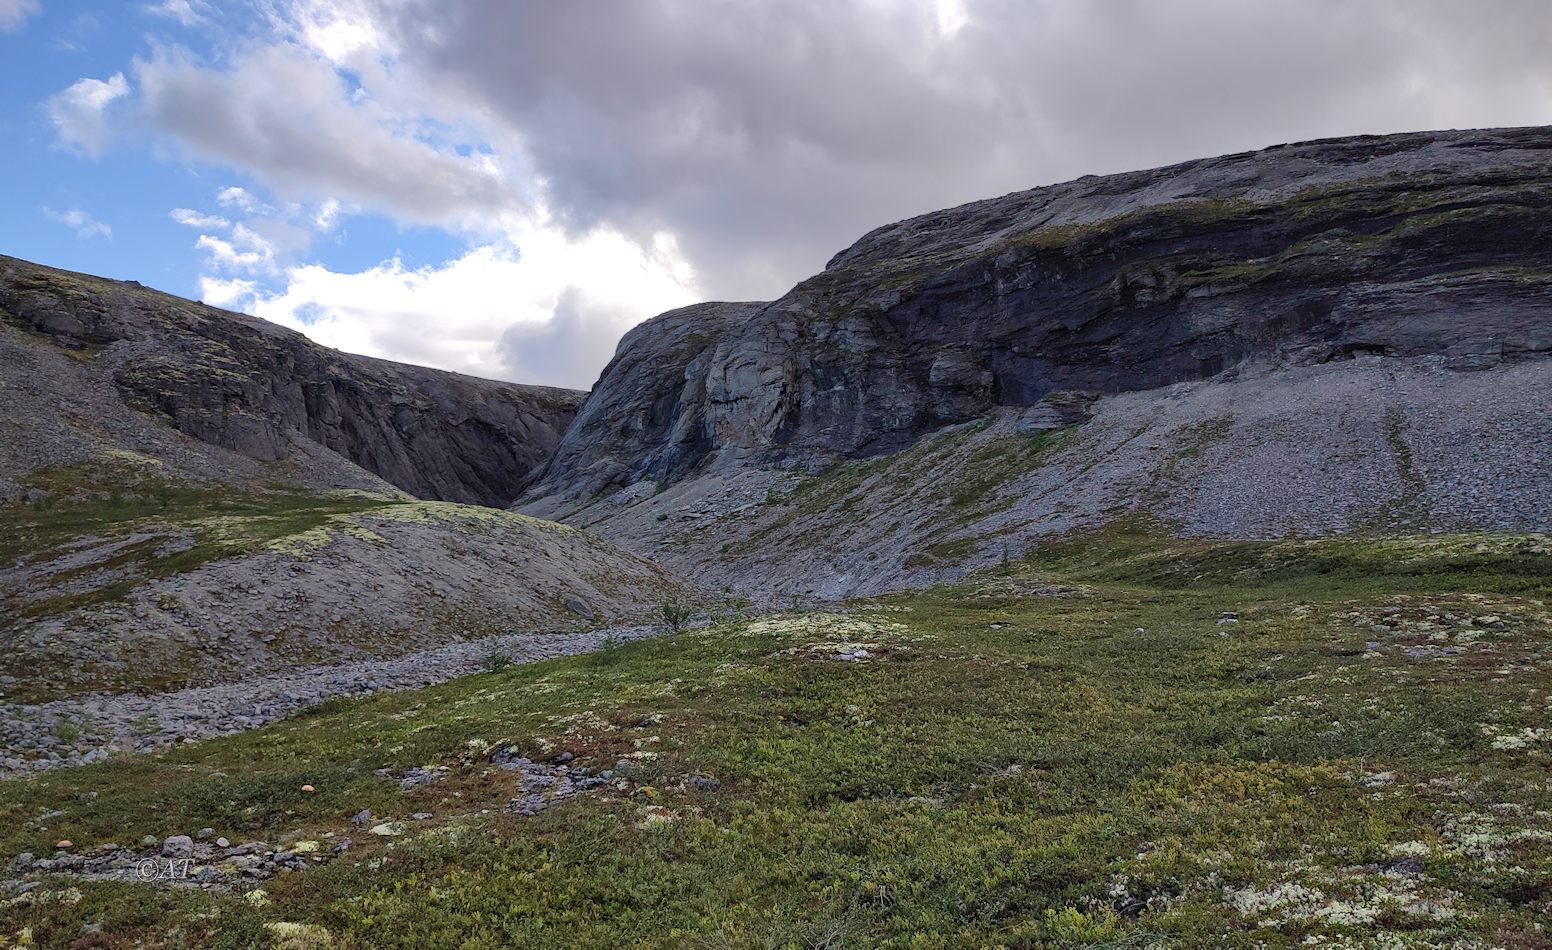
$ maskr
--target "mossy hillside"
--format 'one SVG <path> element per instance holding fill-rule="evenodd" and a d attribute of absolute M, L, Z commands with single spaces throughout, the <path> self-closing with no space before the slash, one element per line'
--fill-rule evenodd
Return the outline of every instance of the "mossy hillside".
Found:
<path fill-rule="evenodd" d="M 1120 528 L 1070 540 L 966 583 L 856 604 L 846 615 L 781 615 L 457 681 L 427 690 L 328 704 L 302 719 L 169 752 L 0 784 L 0 851 L 42 850 L 61 835 L 82 845 L 209 826 L 234 838 L 351 833 L 349 815 L 436 812 L 423 833 L 393 844 L 361 842 L 333 865 L 266 882 L 269 903 L 64 880 L 46 882 L 33 900 L 0 909 L 0 927 L 61 946 L 94 921 L 121 940 L 268 941 L 277 922 L 323 926 L 341 946 L 1109 946 L 1536 945 L 1552 882 L 1552 796 L 1545 783 L 1552 544 L 1538 536 L 1234 543 L 1168 540 Z M 578 797 L 525 820 L 502 812 L 515 780 L 487 759 L 503 743 L 542 757 L 564 749 L 597 768 L 628 760 L 626 787 Z M 447 781 L 406 792 L 373 769 L 450 764 Z M 862 646 L 868 657 L 843 663 L 835 651 Z M 692 773 L 720 779 L 713 791 L 686 781 Z"/>
<path fill-rule="evenodd" d="M 93 604 L 112 602 L 146 581 L 189 571 L 216 560 L 250 553 L 292 538 L 317 538 L 334 519 L 366 511 L 380 511 L 402 502 L 379 495 L 347 492 L 319 493 L 287 489 L 250 493 L 152 483 L 129 489 L 112 488 L 105 494 L 88 493 L 75 500 L 53 501 L 3 511 L 8 529 L 0 539 L 0 562 L 14 569 L 41 568 L 95 546 L 110 549 L 106 556 L 85 558 L 77 565 L 47 570 L 53 597 L 14 597 L 12 619 L 34 619 Z"/>
<path fill-rule="evenodd" d="M 766 523 L 746 538 L 727 548 L 746 550 L 771 541 L 788 545 L 802 544 L 833 531 L 836 518 L 866 516 L 870 519 L 891 519 L 901 527 L 916 514 L 931 513 L 933 521 L 923 538 L 927 546 L 953 545 L 974 547 L 974 542 L 957 537 L 958 532 L 1014 504 L 1007 492 L 1009 483 L 1039 467 L 1070 438 L 1076 426 L 1029 434 L 1016 432 L 1005 418 L 995 415 L 944 430 L 900 452 L 871 459 L 843 462 L 821 474 L 804 477 L 784 493 L 772 497 Z M 928 551 L 920 555 L 938 560 Z"/>
<path fill-rule="evenodd" d="M 266 545 L 265 549 L 304 558 L 325 548 L 338 537 L 347 536 L 375 543 L 389 543 L 373 526 L 381 527 L 385 522 L 451 527 L 456 530 L 482 531 L 494 528 L 555 534 L 597 543 L 595 537 L 570 526 L 530 517 L 503 510 L 450 502 L 412 501 L 350 509 L 328 515 L 321 523 L 306 529 L 277 537 Z"/>

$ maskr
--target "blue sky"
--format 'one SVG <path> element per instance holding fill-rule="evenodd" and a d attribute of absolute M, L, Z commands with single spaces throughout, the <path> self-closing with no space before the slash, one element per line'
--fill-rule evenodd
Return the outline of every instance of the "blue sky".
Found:
<path fill-rule="evenodd" d="M 704 299 L 772 299 L 869 229 L 916 213 L 1066 179 L 1333 135 L 1552 123 L 1552 5 L 1540 0 L 1170 0 L 591 0 L 587 3 L 436 0 L 0 0 L 0 253 L 154 286 L 275 321 L 342 349 L 504 379 L 589 387 L 627 328 L 660 311 Z"/>
<path fill-rule="evenodd" d="M 61 147 L 48 108 L 48 99 L 84 77 L 106 80 L 159 49 L 180 47 L 205 60 L 219 59 L 224 44 L 264 31 L 264 23 L 244 4 L 205 9 L 210 19 L 185 24 L 147 3 L 47 3 L 18 30 L 0 35 L 0 132 L 11 145 L 0 153 L 0 173 L 6 199 L 0 206 L 0 252 L 60 267 L 146 283 L 180 295 L 200 297 L 201 256 L 194 249 L 199 233 L 172 220 L 171 209 L 186 208 L 217 215 L 230 212 L 216 198 L 225 189 L 238 186 L 255 195 L 267 196 L 264 184 L 242 171 L 192 156 L 132 125 L 117 127 L 99 156 L 80 148 Z M 306 258 L 333 270 L 358 271 L 395 256 L 411 268 L 441 263 L 459 252 L 468 242 L 439 228 L 404 226 L 381 214 L 357 214 L 342 220 L 334 232 L 319 235 L 308 245 Z M 111 237 L 88 225 L 86 231 L 60 219 L 78 211 L 111 230 Z"/>

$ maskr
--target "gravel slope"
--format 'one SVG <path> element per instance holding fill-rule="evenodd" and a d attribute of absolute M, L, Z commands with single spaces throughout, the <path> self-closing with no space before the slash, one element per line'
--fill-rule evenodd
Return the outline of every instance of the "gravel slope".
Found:
<path fill-rule="evenodd" d="M 1104 398 L 1092 405 L 1090 418 L 1044 436 L 1023 430 L 1049 423 L 1045 407 L 1002 410 L 889 457 L 845 465 L 819 477 L 755 468 L 681 481 L 656 492 L 638 485 L 586 505 L 547 499 L 525 510 L 578 524 L 666 566 L 777 604 L 798 597 L 834 598 L 939 582 L 1022 553 L 1045 537 L 1140 517 L 1181 535 L 1239 538 L 1476 530 L 1544 531 L 1552 521 L 1552 359 L 1471 371 L 1452 369 L 1444 358 L 1359 358 L 1311 367 L 1248 369 L 1211 380 Z"/>

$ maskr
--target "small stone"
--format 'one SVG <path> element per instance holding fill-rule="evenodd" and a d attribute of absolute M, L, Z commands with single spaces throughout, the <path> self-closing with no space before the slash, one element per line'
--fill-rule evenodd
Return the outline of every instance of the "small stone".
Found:
<path fill-rule="evenodd" d="M 310 784 L 305 784 L 301 786 L 301 792 L 309 794 L 315 792 L 314 786 Z"/>
<path fill-rule="evenodd" d="M 374 826 L 369 831 L 369 833 L 376 836 L 389 837 L 403 835 L 403 827 L 396 822 L 385 822 Z"/>
<path fill-rule="evenodd" d="M 412 820 L 421 821 L 428 820 L 434 817 L 433 813 L 425 812 L 417 812 L 410 816 Z"/>
<path fill-rule="evenodd" d="M 23 852 L 15 856 L 12 862 L 12 866 L 18 870 L 29 868 L 33 863 L 35 859 L 35 855 L 30 852 Z"/>
<path fill-rule="evenodd" d="M 172 858 L 186 858 L 193 855 L 194 843 L 191 837 L 186 835 L 169 836 L 162 842 L 161 856 Z"/>
<path fill-rule="evenodd" d="M 230 847 L 230 842 L 228 838 L 224 837 L 218 837 L 215 842 L 216 846 L 223 849 Z"/>
<path fill-rule="evenodd" d="M 160 841 L 155 835 L 148 834 L 143 836 L 140 843 L 143 847 L 152 847 L 158 845 Z"/>
<path fill-rule="evenodd" d="M 713 777 L 705 776 L 697 774 L 691 776 L 691 782 L 697 790 L 707 792 L 719 790 L 721 784 L 720 780 Z"/>
<path fill-rule="evenodd" d="M 67 850 L 73 847 L 73 842 L 67 839 L 61 839 L 56 844 L 56 848 L 59 850 Z"/>
<path fill-rule="evenodd" d="M 199 840 L 205 840 L 213 836 L 215 832 L 213 828 L 202 828 L 197 831 L 194 837 Z"/>
<path fill-rule="evenodd" d="M 351 817 L 352 824 L 358 827 L 366 827 L 370 825 L 373 817 L 371 811 L 367 809 L 363 809 Z"/>

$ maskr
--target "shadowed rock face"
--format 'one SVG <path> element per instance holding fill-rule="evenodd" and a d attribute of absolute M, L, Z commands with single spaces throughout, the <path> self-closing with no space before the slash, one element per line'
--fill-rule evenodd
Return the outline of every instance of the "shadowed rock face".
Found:
<path fill-rule="evenodd" d="M 410 493 L 427 499 L 498 505 L 509 503 L 556 446 L 585 394 L 568 390 L 508 384 L 336 352 L 266 321 L 197 304 L 141 287 L 47 268 L 0 256 L 0 321 L 41 336 L 54 346 L 88 354 L 109 369 L 120 398 L 136 408 L 168 419 L 178 430 L 198 440 L 267 463 L 289 458 L 299 437 L 322 446 Z"/>
<path fill-rule="evenodd" d="M 1142 172 L 1083 179 L 941 211 L 877 229 L 831 260 L 825 270 L 771 304 L 707 304 L 662 315 L 628 335 L 530 496 L 585 497 L 644 478 L 667 483 L 697 473 L 760 465 L 812 467 L 898 449 L 945 425 L 977 418 L 999 406 L 1030 406 L 1057 391 L 1124 392 L 1216 376 L 1246 364 L 1307 365 L 1360 356 L 1441 356 L 1460 370 L 1552 353 L 1552 128 L 1351 138 L 1293 145 Z"/>

